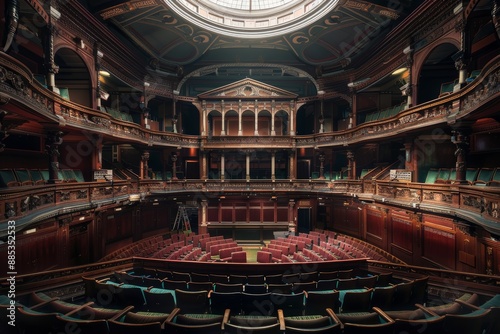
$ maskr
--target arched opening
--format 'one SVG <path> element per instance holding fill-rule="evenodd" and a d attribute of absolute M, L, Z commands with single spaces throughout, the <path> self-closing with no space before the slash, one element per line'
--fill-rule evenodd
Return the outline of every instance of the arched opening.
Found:
<path fill-rule="evenodd" d="M 238 135 L 239 123 L 238 124 L 239 120 L 238 114 L 235 110 L 231 110 L 227 112 L 226 111 L 224 119 L 225 123 L 225 130 L 227 135 L 233 136 L 237 136 Z"/>
<path fill-rule="evenodd" d="M 194 105 L 190 104 L 182 104 L 180 112 L 181 118 L 181 124 L 180 124 L 182 131 L 181 133 L 189 135 L 200 135 L 200 117 L 198 109 Z"/>
<path fill-rule="evenodd" d="M 420 70 L 418 80 L 418 103 L 423 103 L 437 98 L 453 92 L 454 85 L 458 83 L 458 72 L 455 66 L 455 63 L 452 57 L 458 50 L 456 46 L 450 43 L 445 43 L 438 46 L 431 51 L 427 57 Z"/>
<path fill-rule="evenodd" d="M 261 110 L 258 115 L 258 131 L 259 135 L 262 135 L 267 136 L 271 135 L 271 117 L 272 119 L 271 113 L 267 110 Z"/>
<path fill-rule="evenodd" d="M 276 135 L 288 135 L 288 114 L 287 112 L 283 110 L 279 110 L 275 115 L 275 131 Z"/>
<path fill-rule="evenodd" d="M 245 136 L 250 136 L 254 135 L 255 127 L 255 113 L 250 110 L 245 110 L 242 114 L 242 135 Z"/>
<path fill-rule="evenodd" d="M 210 138 L 214 135 L 219 135 L 221 131 L 221 118 L 222 116 L 220 112 L 216 110 L 213 110 L 208 113 L 207 117 L 208 137 Z"/>
<path fill-rule="evenodd" d="M 297 135 L 304 135 L 313 134 L 315 130 L 314 124 L 315 120 L 315 116 L 314 113 L 315 109 L 313 104 L 308 104 L 310 105 L 305 105 L 299 108 L 297 112 L 296 123 Z"/>
<path fill-rule="evenodd" d="M 55 77 L 55 84 L 58 89 L 61 96 L 76 103 L 92 108 L 94 106 L 93 99 L 93 94 L 92 83 L 89 71 L 82 58 L 73 50 L 66 48 L 62 48 L 55 53 L 55 63 L 59 66 L 59 70 Z"/>

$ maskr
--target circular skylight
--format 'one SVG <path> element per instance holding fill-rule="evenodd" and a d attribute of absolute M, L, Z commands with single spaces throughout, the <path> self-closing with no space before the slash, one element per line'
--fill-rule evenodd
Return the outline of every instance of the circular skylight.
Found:
<path fill-rule="evenodd" d="M 320 19 L 337 6 L 338 0 L 314 0 L 310 1 L 296 0 L 177 0 L 164 0 L 171 9 L 186 20 L 204 29 L 218 34 L 240 38 L 265 38 L 279 36 L 302 28 Z"/>
<path fill-rule="evenodd" d="M 249 11 L 258 10 L 268 9 L 286 5 L 294 1 L 295 0 L 207 0 L 217 5 L 233 9 Z"/>

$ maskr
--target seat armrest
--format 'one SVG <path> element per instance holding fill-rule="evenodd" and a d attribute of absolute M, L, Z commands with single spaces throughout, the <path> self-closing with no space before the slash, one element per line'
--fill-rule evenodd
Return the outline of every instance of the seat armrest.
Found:
<path fill-rule="evenodd" d="M 338 323 L 342 326 L 343 326 L 342 322 L 341 321 L 338 317 L 336 313 L 330 308 L 326 308 L 326 311 L 329 317 L 330 316 L 332 318 Z"/>
<path fill-rule="evenodd" d="M 470 309 L 475 310 L 480 310 L 481 308 L 477 306 L 467 302 L 459 299 L 455 299 L 455 302 L 459 303 L 462 306 L 464 306 Z"/>
<path fill-rule="evenodd" d="M 30 307 L 28 307 L 32 310 L 36 310 L 36 309 L 44 306 L 50 303 L 51 302 L 59 300 L 59 297 L 55 297 L 50 299 L 39 303 Z"/>
<path fill-rule="evenodd" d="M 377 307 L 372 307 L 372 310 L 377 313 L 389 323 L 395 323 L 395 320 L 393 319 L 388 315 L 381 309 Z"/>
<path fill-rule="evenodd" d="M 278 309 L 277 311 L 278 319 L 280 325 L 280 329 L 281 331 L 285 331 L 285 323 L 284 314 L 282 309 Z"/>
<path fill-rule="evenodd" d="M 225 324 L 229 322 L 230 313 L 230 309 L 225 309 L 223 317 L 223 320 L 221 326 L 221 330 L 225 330 L 224 329 Z"/>
<path fill-rule="evenodd" d="M 97 280 L 98 279 L 94 280 L 98 283 L 105 283 L 109 280 L 111 279 L 108 277 L 105 278 L 104 278 Z"/>
<path fill-rule="evenodd" d="M 179 307 L 178 309 L 177 307 L 173 309 L 165 321 L 166 322 L 173 322 L 173 320 L 180 312 L 181 311 Z"/>
<path fill-rule="evenodd" d="M 86 303 L 81 305 L 80 307 L 76 308 L 73 310 L 65 314 L 65 316 L 69 316 L 70 317 L 74 314 L 78 312 L 84 308 L 88 306 L 89 307 L 90 307 L 95 303 L 92 301 Z"/>
<path fill-rule="evenodd" d="M 133 310 L 134 308 L 134 306 L 130 305 L 132 306 L 128 306 L 109 319 L 110 320 L 118 321 L 118 319 L 127 313 Z"/>
<path fill-rule="evenodd" d="M 426 313 L 433 316 L 440 316 L 440 315 L 431 310 L 420 304 L 415 304 L 416 307 L 421 310 L 425 313 Z"/>

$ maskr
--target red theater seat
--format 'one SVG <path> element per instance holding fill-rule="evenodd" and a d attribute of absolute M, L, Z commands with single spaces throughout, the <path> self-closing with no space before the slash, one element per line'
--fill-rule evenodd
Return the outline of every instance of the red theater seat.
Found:
<path fill-rule="evenodd" d="M 272 263 L 272 255 L 270 252 L 262 251 L 258 251 L 257 254 L 257 262 L 260 263 Z"/>
<path fill-rule="evenodd" d="M 247 261 L 247 255 L 245 251 L 237 251 L 239 252 L 235 252 L 231 253 L 231 262 L 240 263 L 246 263 Z"/>

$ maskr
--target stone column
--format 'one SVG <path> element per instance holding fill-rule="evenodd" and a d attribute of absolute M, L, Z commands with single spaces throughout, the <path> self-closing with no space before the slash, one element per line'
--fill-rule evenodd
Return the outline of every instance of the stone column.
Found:
<path fill-rule="evenodd" d="M 142 173 L 141 178 L 144 179 L 149 179 L 149 175 L 148 170 L 149 168 L 148 163 L 150 156 L 150 155 L 149 151 L 146 150 L 142 152 L 141 158 L 141 165 Z"/>
<path fill-rule="evenodd" d="M 352 89 L 352 97 L 351 110 L 349 122 L 348 127 L 349 129 L 355 127 L 357 124 L 357 97 L 356 90 L 354 89 Z"/>
<path fill-rule="evenodd" d="M 199 234 L 207 233 L 207 210 L 208 204 L 206 200 L 202 200 L 201 203 L 201 218 L 199 227 L 198 232 L 199 230 Z"/>
<path fill-rule="evenodd" d="M 176 110 L 177 98 L 178 97 L 174 96 L 173 101 L 173 117 L 172 119 L 173 133 L 177 133 L 177 114 Z"/>
<path fill-rule="evenodd" d="M 319 155 L 320 166 L 319 173 L 319 179 L 325 179 L 324 174 L 324 167 L 325 155 L 321 152 Z"/>
<path fill-rule="evenodd" d="M 322 98 L 320 101 L 320 108 L 319 125 L 319 133 L 324 133 L 324 101 Z"/>
<path fill-rule="evenodd" d="M 276 101 L 272 100 L 271 107 L 271 136 L 275 136 L 276 135 L 275 130 L 275 102 Z"/>
<path fill-rule="evenodd" d="M 453 130 L 451 140 L 456 146 L 455 156 L 456 158 L 456 175 L 455 180 L 452 184 L 467 184 L 468 182 L 466 179 L 466 166 L 467 164 L 466 157 L 469 147 L 468 135 L 466 135 L 466 131 L 462 130 Z"/>
<path fill-rule="evenodd" d="M 255 100 L 254 111 L 255 117 L 254 134 L 256 136 L 260 135 L 259 134 L 258 129 L 258 100 Z"/>
<path fill-rule="evenodd" d="M 271 178 L 274 182 L 275 178 L 275 164 L 276 156 L 276 152 L 273 150 L 271 153 Z"/>
<path fill-rule="evenodd" d="M 412 81 L 413 79 L 413 69 L 412 67 L 414 62 L 413 58 L 414 52 L 413 54 L 413 49 L 410 48 L 412 47 L 408 47 L 403 50 L 403 51 L 406 55 L 406 65 L 408 69 L 408 77 L 407 82 L 405 86 L 401 91 L 402 91 L 402 95 L 407 97 L 407 106 L 405 109 L 411 107 L 413 102 L 412 96 L 413 92 L 412 86 L 413 87 Z"/>
<path fill-rule="evenodd" d="M 289 200 L 288 210 L 289 222 L 288 231 L 289 231 L 291 235 L 296 235 L 296 224 L 297 222 L 295 216 L 295 208 L 294 210 L 295 205 L 295 201 L 292 199 Z"/>
<path fill-rule="evenodd" d="M 294 126 L 295 118 L 294 116 L 296 112 L 295 107 L 296 109 L 296 105 L 294 100 L 291 100 L 290 103 L 290 127 L 289 132 L 290 136 L 294 136 L 295 134 Z"/>
<path fill-rule="evenodd" d="M 205 99 L 202 103 L 202 130 L 201 134 L 202 136 L 206 136 L 207 135 L 208 123 L 207 118 L 206 102 Z"/>
<path fill-rule="evenodd" d="M 97 81 L 95 90 L 96 98 L 96 105 L 99 110 L 101 106 L 101 87 L 100 78 L 101 62 L 103 55 L 103 53 L 99 50 L 100 46 L 100 43 L 96 42 L 94 46 L 94 55 L 95 69 L 97 77 Z"/>
<path fill-rule="evenodd" d="M 406 142 L 405 144 L 404 142 L 405 154 L 405 169 L 414 171 L 414 166 L 413 164 L 414 162 L 412 158 L 413 152 L 413 142 Z"/>
<path fill-rule="evenodd" d="M 3 52 L 7 52 L 11 45 L 15 35 L 18 27 L 19 17 L 19 2 L 16 0 L 12 0 L 8 2 L 5 14 L 6 18 L 7 36 L 6 34 L 5 43 L 2 49 Z"/>
<path fill-rule="evenodd" d="M 242 104 L 241 100 L 239 100 L 238 105 L 238 136 L 242 136 Z"/>
<path fill-rule="evenodd" d="M 221 164 L 220 169 L 221 167 L 220 174 L 220 179 L 222 182 L 225 178 L 225 157 L 224 152 L 221 152 L 221 154 L 220 158 Z"/>
<path fill-rule="evenodd" d="M 59 167 L 59 163 L 58 159 L 60 155 L 59 148 L 63 141 L 62 137 L 63 133 L 60 131 L 51 131 L 47 133 L 45 144 L 46 153 L 47 151 L 49 158 L 49 178 L 48 183 L 58 183 L 62 181 L 58 176 Z"/>
<path fill-rule="evenodd" d="M 289 178 L 290 180 L 294 180 L 296 178 L 295 171 L 295 164 L 296 166 L 295 159 L 295 150 L 289 150 Z"/>
<path fill-rule="evenodd" d="M 203 150 L 202 152 L 201 150 L 201 175 L 200 179 L 203 180 L 205 180 L 209 177 L 207 177 L 208 173 L 207 168 L 208 167 L 207 162 L 207 152 Z"/>
<path fill-rule="evenodd" d="M 246 180 L 249 181 L 250 179 L 250 151 L 247 151 L 246 154 Z"/>
<path fill-rule="evenodd" d="M 356 177 L 356 173 L 355 162 L 354 153 L 351 151 L 347 151 L 348 168 L 347 173 L 348 171 L 348 179 L 350 180 L 354 180 Z"/>
<path fill-rule="evenodd" d="M 171 156 L 172 166 L 172 180 L 178 180 L 177 175 L 177 167 L 176 163 L 178 158 L 177 155 L 177 153 L 173 153 Z"/>
<path fill-rule="evenodd" d="M 224 100 L 222 100 L 221 103 L 221 131 L 220 135 L 223 136 L 225 136 L 226 132 L 225 131 L 225 107 Z"/>
<path fill-rule="evenodd" d="M 56 32 L 55 25 L 51 22 L 49 22 L 46 27 L 45 34 L 45 49 L 46 63 L 45 65 L 47 69 L 47 87 L 52 90 L 56 90 L 55 79 L 55 74 L 57 74 L 60 68 L 55 64 L 54 41 L 54 36 Z"/>
<path fill-rule="evenodd" d="M 458 51 L 454 56 L 455 66 L 458 71 L 459 71 L 459 81 L 458 83 L 460 87 L 461 87 L 465 86 L 467 77 L 467 68 L 466 63 L 465 56 L 463 51 Z"/>

